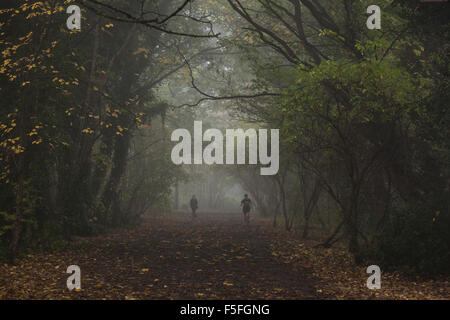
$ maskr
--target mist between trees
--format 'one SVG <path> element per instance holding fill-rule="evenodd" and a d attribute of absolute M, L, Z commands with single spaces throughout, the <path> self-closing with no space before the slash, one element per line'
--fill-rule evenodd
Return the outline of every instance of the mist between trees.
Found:
<path fill-rule="evenodd" d="M 0 100 L 0 254 L 11 262 L 20 254 L 42 248 L 62 248 L 72 237 L 97 234 L 117 226 L 136 226 L 144 215 L 168 215 L 186 205 L 192 193 L 198 194 L 200 210 L 239 211 L 239 202 L 245 191 L 254 200 L 257 214 L 303 238 L 320 232 L 323 246 L 346 245 L 358 262 L 369 261 L 404 270 L 433 273 L 448 272 L 450 246 L 449 189 L 449 43 L 448 6 L 421 4 L 417 1 L 204 0 L 188 1 L 165 0 L 107 1 L 81 0 L 82 30 L 68 30 L 66 8 L 72 1 L 2 1 L 0 7 Z M 280 161 L 278 174 L 261 177 L 259 165 L 176 165 L 169 159 L 174 145 L 170 138 L 173 131 L 180 128 L 192 129 L 195 121 L 203 121 L 204 128 L 279 129 Z M 367 6 L 379 5 L 383 16 L 381 30 L 366 29 Z"/>

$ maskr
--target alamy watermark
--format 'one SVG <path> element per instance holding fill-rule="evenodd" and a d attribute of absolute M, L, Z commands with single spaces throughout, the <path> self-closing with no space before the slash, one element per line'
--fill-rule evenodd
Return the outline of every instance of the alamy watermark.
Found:
<path fill-rule="evenodd" d="M 68 18 L 66 22 L 67 28 L 70 30 L 80 30 L 81 28 L 81 11 L 79 6 L 77 5 L 71 5 L 67 8 L 66 12 L 67 14 L 71 14 Z"/>
<path fill-rule="evenodd" d="M 366 284 L 368 289 L 381 289 L 381 270 L 379 266 L 376 265 L 372 265 L 368 267 L 367 266 L 366 273 L 371 274 L 368 278 Z"/>
<path fill-rule="evenodd" d="M 261 167 L 260 171 L 261 175 L 274 175 L 278 173 L 279 167 L 279 129 L 270 129 L 270 154 L 269 156 L 268 133 L 268 129 L 249 129 L 245 131 L 242 129 L 226 129 L 225 138 L 225 151 L 224 148 L 224 136 L 220 130 L 216 129 L 208 129 L 203 134 L 202 121 L 194 121 L 194 127 L 193 142 L 191 133 L 186 129 L 176 129 L 171 136 L 171 141 L 179 143 L 172 149 L 171 158 L 174 164 L 178 165 L 185 164 L 205 164 L 209 165 L 216 164 L 220 165 L 225 164 L 246 164 L 248 150 L 248 164 L 253 165 L 261 164 L 268 167 Z M 203 150 L 203 142 L 211 142 L 206 146 Z M 193 158 L 192 155 L 192 144 L 193 146 Z M 246 142 L 248 138 L 248 146 Z M 237 158 L 235 155 L 236 150 Z"/>
<path fill-rule="evenodd" d="M 371 14 L 370 15 L 367 20 L 366 25 L 369 30 L 380 29 L 381 29 L 381 10 L 379 6 L 375 5 L 370 5 L 367 9 L 367 14 Z"/>
<path fill-rule="evenodd" d="M 81 270 L 79 266 L 75 265 L 71 265 L 67 268 L 66 273 L 71 274 L 68 278 L 66 284 L 67 284 L 67 288 L 71 291 L 75 289 L 76 290 L 80 290 L 81 288 Z"/>

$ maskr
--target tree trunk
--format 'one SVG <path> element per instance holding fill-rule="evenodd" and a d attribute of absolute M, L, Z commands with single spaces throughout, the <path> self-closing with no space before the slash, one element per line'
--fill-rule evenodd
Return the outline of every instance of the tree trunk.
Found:
<path fill-rule="evenodd" d="M 18 186 L 16 198 L 16 212 L 12 231 L 12 235 L 11 242 L 9 248 L 9 259 L 11 264 L 14 264 L 17 253 L 17 250 L 23 226 L 22 222 L 23 216 L 23 207 L 24 185 L 24 155 L 19 153 L 18 168 Z"/>
<path fill-rule="evenodd" d="M 177 210 L 178 210 L 179 206 L 179 182 L 177 177 L 175 181 L 174 199 L 174 209 Z"/>

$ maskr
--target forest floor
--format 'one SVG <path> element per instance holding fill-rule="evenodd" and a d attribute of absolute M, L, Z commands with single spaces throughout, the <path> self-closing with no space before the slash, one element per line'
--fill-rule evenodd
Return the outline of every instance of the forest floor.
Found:
<path fill-rule="evenodd" d="M 193 221 L 189 216 L 181 217 L 147 218 L 139 228 L 117 230 L 100 236 L 80 239 L 69 248 L 57 252 L 31 254 L 21 258 L 15 266 L 0 265 L 0 299 L 450 299 L 450 279 L 428 280 L 419 278 L 408 279 L 399 274 L 382 272 L 382 289 L 369 291 L 366 286 L 367 275 L 363 266 L 355 266 L 346 250 L 337 248 L 329 249 L 313 248 L 314 241 L 303 241 L 296 235 L 272 228 L 271 223 L 261 220 L 253 220 L 250 226 L 244 226 L 238 214 L 216 216 L 201 216 Z M 81 289 L 70 292 L 65 285 L 68 277 L 66 270 L 69 265 L 78 265 L 81 270 Z"/>

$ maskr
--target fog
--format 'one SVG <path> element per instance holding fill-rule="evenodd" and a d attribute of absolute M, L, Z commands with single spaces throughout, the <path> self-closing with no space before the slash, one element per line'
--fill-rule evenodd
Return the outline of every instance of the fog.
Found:
<path fill-rule="evenodd" d="M 88 0 L 70 1 L 2 0 L 0 12 L 0 299 L 259 299 L 448 299 L 450 253 L 449 112 L 449 4 L 418 1 L 280 0 Z M 184 308 L 184 316 L 206 310 Z"/>

